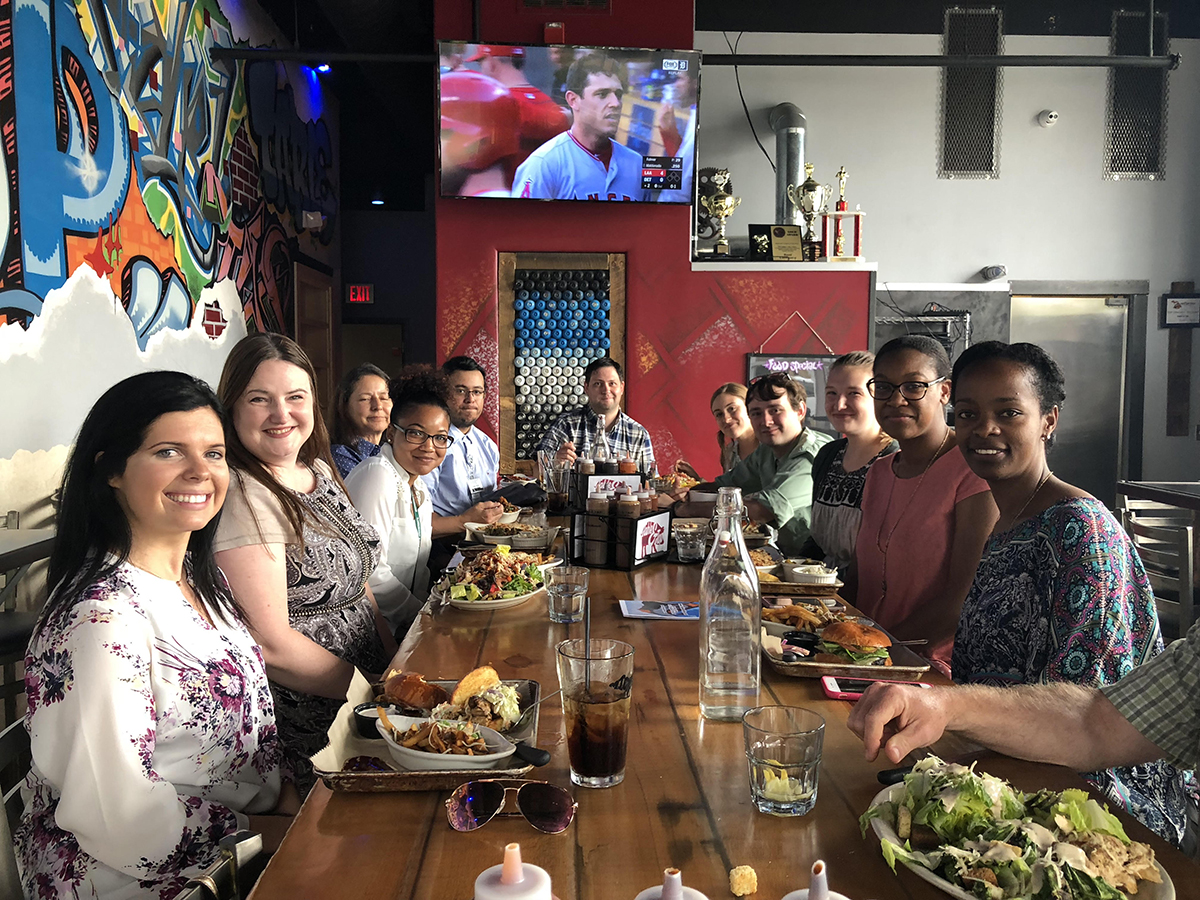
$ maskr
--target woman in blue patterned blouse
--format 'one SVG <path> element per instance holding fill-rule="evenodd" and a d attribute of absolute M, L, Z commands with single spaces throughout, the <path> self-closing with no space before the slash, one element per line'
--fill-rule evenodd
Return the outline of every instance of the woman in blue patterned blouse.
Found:
<path fill-rule="evenodd" d="M 331 453 L 340 476 L 344 479 L 359 462 L 379 454 L 383 437 L 390 426 L 392 403 L 389 390 L 389 378 L 383 370 L 371 363 L 364 363 L 345 374 L 339 383 L 334 400 L 330 425 Z"/>
<path fill-rule="evenodd" d="M 956 682 L 999 686 L 1058 681 L 1097 686 L 1114 682 L 1163 649 L 1154 599 L 1143 565 L 1121 527 L 1099 500 L 1054 476 L 1046 462 L 1065 393 L 1062 370 L 1042 348 L 1028 343 L 1009 344 L 993 341 L 969 347 L 954 364 L 953 399 L 959 448 L 973 471 L 988 482 L 1000 513 L 963 608 L 954 644 L 952 668 Z M 1139 766 L 1086 773 L 1086 779 L 1164 838 L 1178 844 L 1184 834 L 1186 803 L 1182 773 L 1162 761 Z"/>

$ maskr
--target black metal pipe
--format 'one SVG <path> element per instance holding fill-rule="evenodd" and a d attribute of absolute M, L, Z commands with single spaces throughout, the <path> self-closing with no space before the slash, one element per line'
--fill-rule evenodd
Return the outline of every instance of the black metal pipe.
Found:
<path fill-rule="evenodd" d="M 473 0 L 472 13 L 472 42 L 477 44 L 481 42 L 481 36 L 482 0 Z"/>
<path fill-rule="evenodd" d="M 1155 18 L 1155 5 L 1154 0 L 1149 0 L 1148 4 L 1149 8 L 1149 12 L 1148 19 L 1149 23 L 1148 32 L 1148 56 L 1154 57 L 1154 40 Z"/>
<path fill-rule="evenodd" d="M 269 48 L 230 48 L 214 47 L 209 50 L 210 58 L 214 60 L 261 60 L 294 61 L 313 64 L 328 62 L 359 62 L 436 64 L 439 58 L 433 54 L 405 53 L 325 52 L 309 50 L 293 50 Z"/>
<path fill-rule="evenodd" d="M 1180 60 L 1178 54 L 1151 57 L 1135 56 L 1091 56 L 1017 55 L 962 56 L 950 55 L 851 55 L 803 54 L 704 54 L 703 61 L 704 66 L 783 66 L 840 67 L 845 66 L 874 67 L 1054 67 L 1115 68 L 1177 68 Z"/>

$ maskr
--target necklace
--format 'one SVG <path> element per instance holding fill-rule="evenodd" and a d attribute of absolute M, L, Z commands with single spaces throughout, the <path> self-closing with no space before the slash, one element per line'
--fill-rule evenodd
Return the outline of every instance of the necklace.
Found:
<path fill-rule="evenodd" d="M 882 574 L 881 581 L 882 588 L 881 601 L 886 598 L 887 588 L 887 574 L 888 554 L 894 533 L 903 517 L 919 492 L 924 479 L 934 463 L 941 455 L 951 432 L 948 427 L 938 448 L 929 461 L 919 477 L 914 489 L 888 533 L 885 542 L 882 536 L 883 528 L 889 514 L 894 492 L 895 483 L 897 479 L 893 472 L 893 480 L 890 485 L 888 501 L 877 534 L 876 544 L 883 556 Z"/>
<path fill-rule="evenodd" d="M 1023 514 L 1032 501 L 1052 475 L 1052 471 L 1048 469 L 1038 482 L 1034 490 L 1030 493 L 1025 502 L 1020 509 L 1012 519 L 1007 529 L 1008 530 L 1014 527 L 1020 521 Z"/>

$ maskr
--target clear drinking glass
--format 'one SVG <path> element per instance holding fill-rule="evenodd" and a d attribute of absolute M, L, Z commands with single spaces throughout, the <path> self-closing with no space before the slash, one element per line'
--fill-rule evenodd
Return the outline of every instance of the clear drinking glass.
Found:
<path fill-rule="evenodd" d="M 547 569 L 544 575 L 547 588 L 550 620 L 555 623 L 570 624 L 579 622 L 583 620 L 589 580 L 589 570 L 584 567 L 563 565 Z"/>
<path fill-rule="evenodd" d="M 744 738 L 752 800 L 759 811 L 779 816 L 804 816 L 815 807 L 825 724 L 823 717 L 813 711 L 798 707 L 768 706 L 748 709 L 742 717 Z"/>
<path fill-rule="evenodd" d="M 681 522 L 673 524 L 672 529 L 676 544 L 677 559 L 681 562 L 692 562 L 704 559 L 705 535 L 705 524 Z"/>
<path fill-rule="evenodd" d="M 580 786 L 598 788 L 614 786 L 624 780 L 634 653 L 632 645 L 611 639 L 573 639 L 558 643 L 556 656 L 567 736 L 571 781 Z"/>

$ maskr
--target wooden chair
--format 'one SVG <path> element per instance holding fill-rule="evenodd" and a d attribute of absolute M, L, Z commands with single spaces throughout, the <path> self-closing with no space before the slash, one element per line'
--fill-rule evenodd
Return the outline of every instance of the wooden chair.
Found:
<path fill-rule="evenodd" d="M 0 818 L 0 849 L 0 863 L 0 897 L 22 897 L 22 890 L 17 869 L 16 855 L 12 835 L 19 822 L 23 808 L 20 788 L 29 765 L 30 739 L 23 720 L 11 724 L 0 733 L 0 772 L 18 768 L 20 774 L 10 784 L 7 779 L 1 783 L 5 815 Z"/>
<path fill-rule="evenodd" d="M 1145 566 L 1154 593 L 1165 640 L 1183 636 L 1194 622 L 1193 568 L 1193 527 L 1189 524 L 1179 524 L 1177 519 L 1143 515 L 1129 511 L 1126 515 L 1125 527 Z"/>
<path fill-rule="evenodd" d="M 244 890 L 250 886 L 245 878 L 238 878 L 244 868 L 262 852 L 263 847 L 261 835 L 247 831 L 242 831 L 224 838 L 220 841 L 221 853 L 220 859 L 201 875 L 190 880 L 181 893 L 177 895 L 177 900 L 242 900 Z"/>

